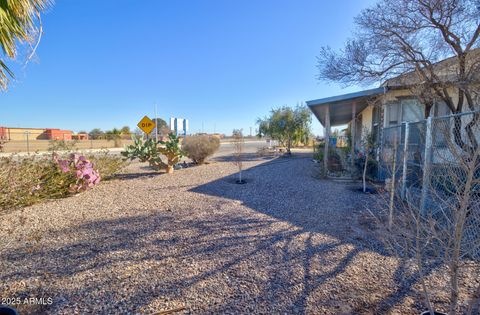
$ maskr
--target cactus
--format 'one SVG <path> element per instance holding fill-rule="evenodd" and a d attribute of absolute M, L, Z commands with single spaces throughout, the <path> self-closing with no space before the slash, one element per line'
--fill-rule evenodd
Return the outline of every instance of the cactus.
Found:
<path fill-rule="evenodd" d="M 151 167 L 156 170 L 166 170 L 168 174 L 173 172 L 173 166 L 178 163 L 183 154 L 182 150 L 180 148 L 178 137 L 173 134 L 169 134 L 169 138 L 168 141 L 161 141 L 157 142 L 152 139 L 143 140 L 133 138 L 134 144 L 125 147 L 125 151 L 121 152 L 124 157 L 131 160 L 137 158 L 142 162 L 148 162 Z M 160 155 L 165 155 L 167 159 L 167 163 L 163 162 Z"/>
<path fill-rule="evenodd" d="M 164 146 L 158 148 L 160 152 L 167 157 L 167 162 L 166 169 L 167 173 L 172 173 L 174 165 L 178 163 L 180 159 L 184 156 L 184 154 L 180 147 L 179 138 L 175 134 L 171 133 L 168 136 L 168 141 L 159 141 L 159 145 L 160 144 Z"/>

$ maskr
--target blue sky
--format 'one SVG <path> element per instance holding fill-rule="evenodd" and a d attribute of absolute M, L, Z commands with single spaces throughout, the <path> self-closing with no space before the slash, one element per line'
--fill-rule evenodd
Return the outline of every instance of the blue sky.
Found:
<path fill-rule="evenodd" d="M 154 103 L 158 103 L 158 116 L 167 120 L 171 116 L 189 118 L 191 132 L 214 131 L 230 134 L 233 128 L 242 128 L 248 134 L 257 117 L 266 115 L 271 108 L 354 91 L 355 87 L 346 88 L 317 81 L 316 56 L 323 45 L 340 48 L 351 33 L 354 16 L 373 1 L 346 0 L 342 1 L 246 0 L 239 1 L 217 0 L 162 1 L 150 0 L 57 0 L 56 4 L 43 17 L 44 34 L 35 60 L 23 69 L 21 57 L 15 64 L 17 79 L 6 93 L 0 94 L 0 126 L 45 127 L 88 131 L 96 127 L 107 129 L 127 125 L 133 128 L 144 114 L 153 116 Z M 320 124 L 314 118 L 313 132 L 322 134 Z"/>

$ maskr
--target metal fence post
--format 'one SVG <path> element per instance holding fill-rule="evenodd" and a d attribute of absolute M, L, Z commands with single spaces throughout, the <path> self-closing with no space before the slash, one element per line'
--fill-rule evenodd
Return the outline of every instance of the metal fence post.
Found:
<path fill-rule="evenodd" d="M 408 162 L 407 164 L 408 158 L 408 149 L 409 129 L 409 122 L 406 122 L 405 125 L 404 145 L 403 152 L 403 159 L 402 178 L 401 198 L 405 200 L 406 194 L 407 176 L 407 172 Z"/>
<path fill-rule="evenodd" d="M 29 132 L 27 131 L 25 132 L 26 138 L 27 154 L 29 154 Z"/>
<path fill-rule="evenodd" d="M 423 168 L 422 187 L 420 205 L 420 212 L 422 215 L 426 214 L 426 208 L 430 176 L 431 171 L 432 153 L 432 117 L 428 117 L 426 121 L 426 126 L 425 147 Z"/>

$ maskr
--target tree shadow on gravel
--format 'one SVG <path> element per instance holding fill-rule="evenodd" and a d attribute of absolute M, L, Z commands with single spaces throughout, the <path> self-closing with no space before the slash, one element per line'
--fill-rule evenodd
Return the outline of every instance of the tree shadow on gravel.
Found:
<path fill-rule="evenodd" d="M 283 313 L 294 314 L 317 313 L 370 313 L 380 307 L 388 311 L 389 307 L 409 294 L 415 280 L 408 281 L 407 286 L 364 308 L 357 306 L 360 302 L 349 298 L 358 288 L 350 282 L 339 283 L 335 280 L 346 273 L 360 254 L 370 252 L 386 255 L 378 241 L 359 234 L 352 227 L 356 224 L 355 215 L 371 197 L 354 194 L 343 184 L 316 180 L 311 175 L 312 164 L 308 159 L 310 155 L 299 155 L 290 159 L 277 159 L 246 170 L 244 176 L 252 181 L 244 185 L 231 184 L 227 177 L 192 188 L 187 191 L 207 198 L 220 197 L 213 201 L 209 199 L 209 208 L 180 209 L 170 212 L 152 210 L 149 214 L 139 209 L 140 215 L 83 223 L 67 229 L 52 232 L 45 236 L 46 242 L 17 248 L 4 254 L 0 262 L 5 267 L 0 273 L 0 289 L 9 288 L 1 285 L 22 281 L 27 284 L 24 289 L 8 292 L 20 297 L 54 297 L 54 304 L 38 310 L 27 305 L 20 308 L 25 313 L 136 313 L 151 314 L 181 306 L 186 306 L 186 313 Z M 400 277 L 403 269 L 400 265 L 395 276 Z"/>
<path fill-rule="evenodd" d="M 114 179 L 125 180 L 135 179 L 142 178 L 149 178 L 158 176 L 166 174 L 167 173 L 163 172 L 150 171 L 148 172 L 144 172 L 126 173 L 116 174 L 114 178 Z"/>
<path fill-rule="evenodd" d="M 267 161 L 272 159 L 278 157 L 278 156 L 271 155 L 261 156 L 259 154 L 252 152 L 245 153 L 247 152 L 241 154 L 242 160 L 243 162 L 254 161 L 265 160 Z M 215 156 L 209 159 L 209 161 L 222 162 L 234 162 L 236 158 L 232 155 L 218 155 L 220 156 Z"/>
<path fill-rule="evenodd" d="M 295 301 L 295 312 L 304 313 L 308 311 L 308 298 L 320 285 L 342 273 L 359 253 L 372 251 L 384 256 L 389 256 L 381 241 L 375 238 L 373 233 L 362 233 L 357 221 L 358 215 L 365 212 L 365 207 L 375 204 L 372 200 L 376 196 L 356 193 L 356 185 L 316 179 L 312 177 L 314 167 L 310 161 L 311 153 L 297 153 L 293 156 L 278 158 L 249 169 L 243 175 L 249 185 L 231 185 L 231 176 L 227 177 L 193 188 L 194 192 L 240 201 L 243 205 L 266 215 L 291 224 L 310 235 L 304 243 L 305 249 L 302 253 L 304 277 L 303 282 L 303 292 Z M 350 305 L 343 312 L 341 304 L 338 312 L 353 313 L 369 312 L 374 310 L 388 313 L 391 308 L 408 296 L 414 294 L 413 286 L 418 283 L 419 273 L 410 273 L 403 260 L 394 272 L 393 281 L 397 286 L 388 294 L 373 303 L 363 303 L 358 309 Z M 346 244 L 353 246 L 346 256 L 340 259 L 333 270 L 318 276 L 311 275 L 310 266 L 314 257 L 330 247 L 324 245 L 317 247 L 311 245 L 311 236 L 319 233 L 335 237 L 340 243 L 333 248 Z M 425 272 L 429 275 L 438 265 Z M 304 163 L 294 163 L 299 159 L 304 159 Z"/>

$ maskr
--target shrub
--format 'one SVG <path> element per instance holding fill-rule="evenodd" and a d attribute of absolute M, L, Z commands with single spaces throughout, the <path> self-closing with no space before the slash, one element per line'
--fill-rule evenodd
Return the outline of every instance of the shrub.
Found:
<path fill-rule="evenodd" d="M 85 156 L 74 153 L 70 155 L 67 159 L 60 159 L 55 154 L 53 158 L 57 163 L 63 173 L 69 173 L 73 174 L 75 178 L 75 182 L 70 187 L 70 191 L 75 192 L 85 190 L 99 183 L 100 179 L 100 175 L 96 169 L 94 169 L 94 164 L 88 160 Z"/>
<path fill-rule="evenodd" d="M 50 157 L 41 157 L 43 158 L 29 157 L 22 158 L 15 156 L 5 157 L 0 159 L 0 209 L 4 210 L 17 207 L 30 205 L 44 199 L 51 199 L 64 197 L 70 193 L 70 186 L 74 184 L 76 180 L 72 173 L 62 172 L 57 163 Z"/>
<path fill-rule="evenodd" d="M 78 154 L 72 154 L 66 157 L 60 157 L 56 154 L 49 156 L 41 156 L 21 157 L 13 155 L 12 156 L 0 158 L 0 210 L 6 210 L 33 204 L 43 200 L 61 198 L 77 192 L 85 190 L 99 183 L 100 179 L 100 175 L 94 164 L 83 156 Z"/>
<path fill-rule="evenodd" d="M 4 147 L 7 142 L 7 141 L 0 139 L 0 153 L 4 151 Z"/>
<path fill-rule="evenodd" d="M 199 164 L 203 164 L 206 158 L 212 155 L 219 149 L 220 145 L 220 141 L 217 137 L 205 136 L 193 136 L 185 139 L 185 142 L 182 148 L 185 152 L 187 157 L 189 157 L 194 163 Z"/>
<path fill-rule="evenodd" d="M 371 180 L 373 180 L 377 178 L 378 172 L 378 163 L 377 161 L 373 159 L 369 159 L 368 162 L 366 172 L 366 177 Z M 365 155 L 359 155 L 361 156 L 357 156 L 354 160 L 354 164 L 356 168 L 356 172 L 360 174 L 363 172 L 365 165 Z"/>
<path fill-rule="evenodd" d="M 48 151 L 54 152 L 59 151 L 70 151 L 74 150 L 78 141 L 76 140 L 72 140 L 68 141 L 64 140 L 50 140 L 49 142 Z"/>
<path fill-rule="evenodd" d="M 107 180 L 111 178 L 120 172 L 126 167 L 128 163 L 123 159 L 119 156 L 114 155 L 110 155 L 108 150 L 104 150 L 97 154 L 93 155 L 89 155 L 88 158 L 95 166 L 98 171 L 101 175 L 103 179 Z"/>

